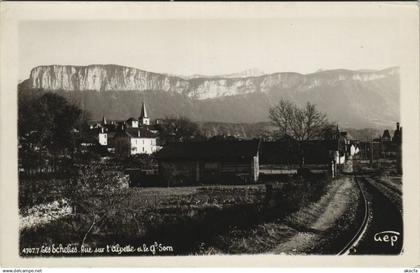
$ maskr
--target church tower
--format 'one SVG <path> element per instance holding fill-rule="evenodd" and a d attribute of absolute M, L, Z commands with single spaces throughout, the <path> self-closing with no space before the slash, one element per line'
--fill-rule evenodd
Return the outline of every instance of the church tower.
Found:
<path fill-rule="evenodd" d="M 150 120 L 147 114 L 146 106 L 144 100 L 142 104 L 141 113 L 139 119 L 139 123 L 143 125 L 150 125 Z"/>

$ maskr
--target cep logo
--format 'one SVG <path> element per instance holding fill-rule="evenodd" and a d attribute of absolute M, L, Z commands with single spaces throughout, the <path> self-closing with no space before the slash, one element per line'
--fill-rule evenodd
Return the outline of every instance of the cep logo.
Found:
<path fill-rule="evenodd" d="M 374 236 L 374 241 L 377 242 L 381 242 L 390 243 L 392 247 L 398 241 L 400 234 L 399 232 L 393 231 L 381 231 L 383 232 L 376 233 Z"/>

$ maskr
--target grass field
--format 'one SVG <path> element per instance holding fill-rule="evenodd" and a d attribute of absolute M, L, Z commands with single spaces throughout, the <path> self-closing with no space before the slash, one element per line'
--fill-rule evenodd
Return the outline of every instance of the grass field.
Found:
<path fill-rule="evenodd" d="M 129 189 L 130 193 L 128 202 L 126 203 L 134 209 L 143 210 L 151 208 L 161 210 L 171 208 L 171 207 L 178 208 L 186 207 L 190 208 L 219 207 L 219 208 L 231 205 L 248 204 L 257 204 L 263 199 L 265 192 L 265 186 L 262 184 L 256 184 L 254 185 L 246 185 L 224 186 L 219 185 L 215 186 L 182 187 L 160 188 L 133 188 Z"/>
<path fill-rule="evenodd" d="M 218 246 L 221 253 L 233 253 L 234 248 L 220 246 L 220 238 L 234 247 L 244 238 L 243 234 L 250 232 L 260 238 L 267 236 L 266 240 L 270 240 L 270 236 L 277 236 L 275 230 L 279 228 L 277 222 L 311 203 L 316 202 L 326 191 L 329 181 L 324 175 L 313 175 L 306 179 L 295 179 L 289 178 L 274 187 L 271 193 L 267 195 L 267 189 L 264 184 L 228 186 L 219 185 L 215 186 L 182 187 L 172 188 L 134 188 L 124 189 L 129 194 L 119 205 L 117 210 L 113 210 L 112 214 L 95 227 L 84 242 L 91 247 L 95 247 L 118 243 L 123 244 L 139 245 L 146 243 L 160 242 L 173 247 L 174 252 L 161 255 L 188 254 L 200 254 L 211 253 L 212 246 Z M 29 227 L 21 230 L 20 248 L 56 243 L 79 245 L 91 224 L 76 214 L 67 216 L 57 220 L 34 227 Z M 260 253 L 263 245 L 259 248 L 251 248 L 243 253 Z M 279 242 L 272 238 L 271 243 Z"/>

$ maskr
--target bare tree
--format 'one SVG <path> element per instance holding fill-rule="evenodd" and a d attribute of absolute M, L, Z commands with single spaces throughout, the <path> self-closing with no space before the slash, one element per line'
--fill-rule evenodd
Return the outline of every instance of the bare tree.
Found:
<path fill-rule="evenodd" d="M 327 116 L 316 109 L 315 105 L 308 102 L 305 106 L 301 108 L 287 100 L 282 99 L 278 104 L 269 110 L 269 116 L 273 124 L 278 127 L 278 132 L 280 136 L 287 135 L 298 141 L 302 141 L 314 139 L 321 137 L 325 127 L 328 125 Z"/>
<path fill-rule="evenodd" d="M 302 148 L 302 142 L 309 140 L 317 139 L 322 137 L 328 124 L 329 124 L 326 115 L 317 110 L 314 104 L 307 102 L 305 106 L 301 108 L 289 101 L 281 99 L 278 104 L 269 110 L 269 117 L 273 125 L 278 126 L 278 133 L 280 137 L 285 136 L 289 136 L 298 142 L 299 148 L 301 155 L 301 166 L 303 166 L 304 161 Z"/>

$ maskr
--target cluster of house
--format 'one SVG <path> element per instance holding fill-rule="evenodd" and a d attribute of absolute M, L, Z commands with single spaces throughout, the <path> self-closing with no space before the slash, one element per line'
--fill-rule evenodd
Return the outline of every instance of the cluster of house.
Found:
<path fill-rule="evenodd" d="M 359 158 L 364 159 L 370 159 L 370 160 L 382 158 L 396 159 L 400 159 L 401 155 L 402 141 L 402 128 L 399 122 L 397 122 L 396 127 L 391 138 L 391 132 L 388 129 L 384 130 L 382 136 L 381 136 L 370 141 L 357 141 L 356 144 L 360 151 L 359 154 Z"/>
<path fill-rule="evenodd" d="M 261 169 L 270 166 L 280 167 L 297 170 L 303 162 L 307 165 L 322 165 L 326 167 L 326 171 L 331 171 L 328 167 L 344 164 L 347 157 L 355 155 L 358 151 L 357 145 L 347 138 L 347 132 L 340 132 L 337 127 L 337 132 L 329 139 L 307 141 L 299 143 L 288 137 L 276 141 L 248 140 L 230 140 L 183 143 L 174 143 L 166 145 L 156 155 L 161 176 L 173 184 L 211 183 L 216 181 L 220 183 L 250 183 L 257 182 L 260 177 Z"/>
<path fill-rule="evenodd" d="M 138 119 L 132 117 L 125 121 L 116 122 L 114 121 L 108 122 L 104 116 L 101 122 L 93 125 L 91 125 L 91 130 L 97 134 L 97 138 L 100 145 L 107 148 L 108 151 L 122 157 L 139 154 L 153 154 L 161 148 L 158 144 L 158 128 L 157 124 L 151 124 L 147 111 L 145 103 L 143 101 L 140 115 Z"/>
<path fill-rule="evenodd" d="M 158 162 L 158 174 L 167 181 L 171 181 L 171 185 L 216 182 L 220 183 L 236 181 L 240 183 L 255 182 L 259 180 L 260 170 L 260 165 L 291 166 L 298 166 L 303 158 L 306 164 L 319 164 L 339 166 L 345 163 L 348 158 L 359 153 L 367 153 L 366 149 L 373 148 L 355 140 L 346 132 L 340 131 L 338 126 L 330 139 L 314 140 L 298 143 L 290 138 L 286 138 L 275 141 L 247 140 L 213 140 L 193 142 L 168 143 L 162 147 L 158 145 L 159 141 L 159 123 L 152 125 L 146 111 L 146 106 L 143 102 L 139 119 L 130 118 L 125 121 L 108 123 L 104 117 L 101 123 L 92 126 L 92 130 L 97 130 L 98 143 L 117 155 L 126 156 L 141 154 L 154 154 Z M 392 139 L 387 129 L 381 139 L 382 143 L 401 143 L 401 129 L 398 123 Z"/>

